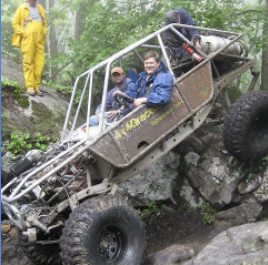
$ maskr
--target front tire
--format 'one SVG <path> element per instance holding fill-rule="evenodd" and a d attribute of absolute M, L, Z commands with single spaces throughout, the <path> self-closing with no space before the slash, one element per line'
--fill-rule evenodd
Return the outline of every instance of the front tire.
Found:
<path fill-rule="evenodd" d="M 60 244 L 61 248 L 61 256 L 63 265 L 85 264 L 94 265 L 104 265 L 108 264 L 115 265 L 136 265 L 140 264 L 145 246 L 145 233 L 140 219 L 134 208 L 127 203 L 123 198 L 115 196 L 99 196 L 88 200 L 79 205 L 71 214 L 68 221 L 65 224 Z"/>
<path fill-rule="evenodd" d="M 223 132 L 224 145 L 231 155 L 242 161 L 247 162 L 259 160 L 268 154 L 268 92 L 262 91 L 254 91 L 245 94 L 236 102 L 230 107 L 229 113 L 226 117 Z"/>

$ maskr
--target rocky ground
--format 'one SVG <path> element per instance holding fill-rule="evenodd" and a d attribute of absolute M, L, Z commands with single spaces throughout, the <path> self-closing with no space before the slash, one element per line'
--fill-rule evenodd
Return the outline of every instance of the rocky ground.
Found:
<path fill-rule="evenodd" d="M 225 149 L 221 135 L 222 127 L 221 116 L 216 123 L 209 118 L 203 126 L 167 155 L 133 178 L 119 186 L 118 193 L 127 197 L 140 211 L 146 226 L 148 242 L 143 265 L 221 265 L 235 265 L 239 264 L 252 265 L 268 264 L 268 158 L 251 165 L 242 163 L 231 157 Z M 58 103 L 61 99 L 57 94 L 49 95 L 50 91 L 42 98 L 27 99 L 26 107 L 22 107 L 10 91 L 4 91 L 4 95 L 2 123 L 5 128 L 4 134 L 8 134 L 14 126 L 25 125 L 27 130 L 36 129 L 40 123 L 43 127 L 58 130 L 57 120 L 60 116 L 56 107 L 53 115 L 57 117 L 50 126 L 39 118 L 45 112 L 51 114 L 55 107 L 49 104 L 59 105 L 65 112 L 67 103 Z M 6 220 L 1 223 L 2 264 L 19 265 L 32 264 L 19 248 L 16 229 Z M 7 154 L 1 158 L 2 165 L 1 169 L 3 176 L 8 176 L 11 156 Z M 4 70 L 0 74 L 5 76 L 13 66 L 7 59 L 3 59 Z M 15 79 L 20 74 L 15 74 L 13 79 L 22 82 L 21 78 Z M 39 106 L 46 106 L 46 110 L 41 110 Z M 38 103 L 38 109 L 33 107 Z"/>
<path fill-rule="evenodd" d="M 62 129 L 69 102 L 69 97 L 56 92 L 54 89 L 41 85 L 41 89 L 44 93 L 43 97 L 38 96 L 30 97 L 22 91 L 16 92 L 13 87 L 9 87 L 9 86 L 2 87 L 1 96 L 1 133 L 2 141 L 6 139 L 13 131 L 30 132 L 39 132 L 43 135 L 51 134 L 59 137 L 59 133 Z M 22 71 L 22 65 L 16 63 L 12 61 L 3 53 L 1 53 L 1 80 L 10 81 L 16 81 L 20 86 L 24 87 L 24 77 Z"/>

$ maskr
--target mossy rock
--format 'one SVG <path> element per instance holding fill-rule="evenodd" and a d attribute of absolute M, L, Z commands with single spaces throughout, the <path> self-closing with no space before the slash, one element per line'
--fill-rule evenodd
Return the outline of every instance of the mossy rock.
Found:
<path fill-rule="evenodd" d="M 64 120 L 64 115 L 62 114 L 56 114 L 51 112 L 45 105 L 41 103 L 37 103 L 33 101 L 32 101 L 31 105 L 32 109 L 32 113 L 33 117 L 32 122 L 36 125 L 34 126 L 36 130 L 41 132 L 44 133 L 48 131 L 53 131 L 53 135 L 58 137 L 59 133 L 62 128 Z"/>
<path fill-rule="evenodd" d="M 18 104 L 23 108 L 27 108 L 29 107 L 29 103 L 28 96 L 23 95 L 19 95 L 21 96 L 17 99 Z"/>

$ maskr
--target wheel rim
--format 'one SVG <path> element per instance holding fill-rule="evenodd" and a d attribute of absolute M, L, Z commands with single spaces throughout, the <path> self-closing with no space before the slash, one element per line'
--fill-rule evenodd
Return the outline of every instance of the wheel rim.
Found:
<path fill-rule="evenodd" d="M 107 225 L 109 226 L 104 227 L 100 233 L 99 236 L 98 243 L 98 247 L 99 255 L 102 261 L 106 264 L 110 264 L 121 259 L 121 258 L 125 252 L 126 246 L 125 242 L 126 240 L 125 234 L 123 232 L 119 227 L 111 225 Z"/>
<path fill-rule="evenodd" d="M 251 145 L 254 149 L 258 148 L 260 150 L 266 149 L 267 148 L 268 140 L 268 118 L 265 112 L 264 114 L 260 115 L 257 116 L 254 120 L 251 127 L 250 134 L 250 141 Z"/>

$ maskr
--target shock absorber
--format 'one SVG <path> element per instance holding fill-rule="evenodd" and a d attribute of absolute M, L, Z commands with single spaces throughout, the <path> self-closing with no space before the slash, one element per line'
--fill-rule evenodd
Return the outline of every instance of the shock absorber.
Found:
<path fill-rule="evenodd" d="M 185 43 L 184 42 L 183 46 L 186 51 L 191 54 L 194 59 L 199 62 L 201 62 L 203 59 L 203 57 L 198 54 L 190 47 Z"/>

